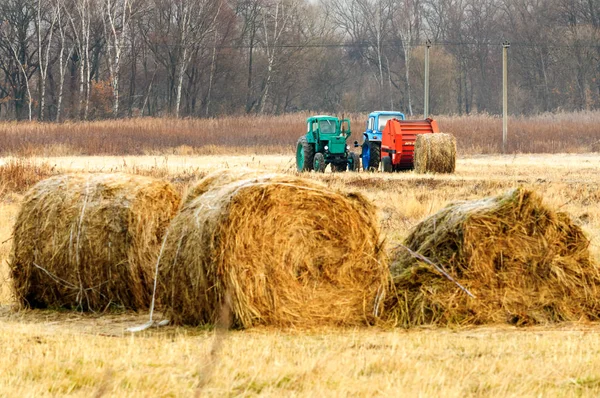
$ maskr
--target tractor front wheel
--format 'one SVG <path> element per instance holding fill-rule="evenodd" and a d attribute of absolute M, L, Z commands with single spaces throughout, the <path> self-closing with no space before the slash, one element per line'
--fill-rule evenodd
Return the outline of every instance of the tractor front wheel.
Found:
<path fill-rule="evenodd" d="M 380 162 L 381 152 L 380 142 L 375 142 L 367 141 L 363 143 L 362 154 L 362 166 L 365 171 L 374 171 L 378 170 Z"/>
<path fill-rule="evenodd" d="M 381 160 L 381 150 L 380 143 L 378 142 L 369 142 L 370 150 L 370 155 L 369 170 L 375 171 L 379 169 L 379 165 Z"/>
<path fill-rule="evenodd" d="M 393 170 L 391 157 L 387 156 L 382 159 L 383 172 L 392 172 Z"/>
<path fill-rule="evenodd" d="M 325 158 L 323 154 L 321 153 L 316 153 L 314 156 L 313 167 L 315 171 L 315 172 L 319 172 L 323 173 L 325 171 L 326 165 Z"/>
<path fill-rule="evenodd" d="M 296 156 L 297 172 L 311 171 L 313 169 L 314 153 L 314 149 L 313 145 L 308 142 L 305 136 L 301 136 L 297 143 L 297 151 Z"/>

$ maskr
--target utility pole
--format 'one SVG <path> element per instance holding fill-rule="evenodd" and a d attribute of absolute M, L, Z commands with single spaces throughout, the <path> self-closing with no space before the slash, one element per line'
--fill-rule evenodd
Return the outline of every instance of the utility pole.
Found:
<path fill-rule="evenodd" d="M 502 45 L 503 47 L 503 136 L 502 147 L 503 153 L 507 153 L 507 141 L 508 119 L 508 71 L 507 67 L 508 49 L 510 46 L 510 41 L 504 41 Z"/>
<path fill-rule="evenodd" d="M 431 40 L 427 38 L 426 42 L 425 57 L 425 73 L 424 96 L 424 118 L 427 119 L 429 115 L 429 53 L 431 45 Z"/>

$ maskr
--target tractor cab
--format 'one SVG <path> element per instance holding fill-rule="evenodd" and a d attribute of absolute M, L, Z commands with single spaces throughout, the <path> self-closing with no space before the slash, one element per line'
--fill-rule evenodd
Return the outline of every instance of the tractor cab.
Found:
<path fill-rule="evenodd" d="M 310 117 L 307 121 L 308 127 L 307 134 L 314 138 L 315 148 L 315 152 L 327 152 L 332 155 L 339 154 L 344 154 L 346 151 L 346 140 L 351 134 L 349 120 L 340 120 L 335 117 L 323 115 Z"/>
<path fill-rule="evenodd" d="M 367 121 L 366 128 L 363 137 L 362 149 L 361 153 L 363 168 L 366 170 L 378 170 L 381 157 L 381 149 L 382 133 L 388 121 L 394 119 L 401 120 L 405 120 L 405 116 L 402 112 L 384 111 L 376 111 L 369 114 Z"/>
<path fill-rule="evenodd" d="M 358 158 L 356 154 L 350 152 L 346 141 L 351 136 L 350 121 L 346 119 L 341 120 L 337 117 L 325 115 L 318 115 L 307 118 L 307 133 L 298 140 L 296 158 L 298 171 L 308 171 L 312 170 L 323 172 L 328 164 L 331 164 L 333 171 L 344 171 L 348 169 L 353 170 L 358 169 Z"/>

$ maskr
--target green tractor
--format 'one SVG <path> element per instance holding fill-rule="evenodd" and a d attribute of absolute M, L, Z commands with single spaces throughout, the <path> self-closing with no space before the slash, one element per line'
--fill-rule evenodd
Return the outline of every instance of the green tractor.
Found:
<path fill-rule="evenodd" d="M 351 135 L 349 118 L 341 120 L 336 117 L 324 115 L 319 115 L 307 118 L 307 133 L 298 139 L 296 157 L 297 170 L 300 172 L 314 170 L 317 172 L 324 172 L 328 164 L 331 164 L 332 171 L 339 172 L 348 170 L 353 171 L 358 171 L 360 165 L 358 154 L 352 153 L 346 141 Z"/>

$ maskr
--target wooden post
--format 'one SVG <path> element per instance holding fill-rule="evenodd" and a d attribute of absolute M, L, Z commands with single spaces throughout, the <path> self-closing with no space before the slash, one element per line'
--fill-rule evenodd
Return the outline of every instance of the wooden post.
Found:
<path fill-rule="evenodd" d="M 424 96 L 424 119 L 428 118 L 429 114 L 429 53 L 431 45 L 431 42 L 428 38 L 426 42 L 425 59 L 425 73 Z"/>
<path fill-rule="evenodd" d="M 507 141 L 508 119 L 508 92 L 507 94 L 508 86 L 508 81 L 507 58 L 508 48 L 510 47 L 510 43 L 506 40 L 503 44 L 503 138 L 502 145 L 503 153 L 507 153 Z"/>

